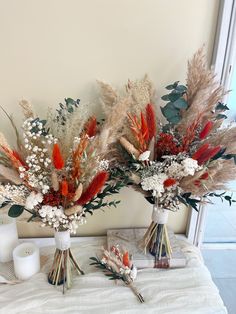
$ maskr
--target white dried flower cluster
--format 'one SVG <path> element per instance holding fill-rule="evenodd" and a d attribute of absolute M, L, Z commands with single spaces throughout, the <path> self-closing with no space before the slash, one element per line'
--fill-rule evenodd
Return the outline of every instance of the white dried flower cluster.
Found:
<path fill-rule="evenodd" d="M 26 199 L 25 208 L 31 210 L 33 209 L 39 204 L 43 201 L 43 195 L 41 193 L 37 193 L 33 191 L 34 192 L 31 192 L 29 196 Z"/>
<path fill-rule="evenodd" d="M 53 227 L 54 229 L 58 231 L 63 230 L 69 230 L 70 232 L 75 234 L 79 224 L 83 224 L 87 222 L 83 216 L 83 212 L 69 216 L 66 216 L 63 211 L 63 207 L 53 207 L 48 205 L 44 205 L 39 209 L 38 213 L 42 219 L 43 224 L 41 225 L 42 227 L 47 226 Z"/>
<path fill-rule="evenodd" d="M 50 134 L 44 134 L 45 131 L 43 122 L 38 119 L 29 118 L 23 123 L 23 127 L 24 133 L 23 132 L 24 142 L 24 146 L 27 152 L 26 165 L 27 163 L 28 169 L 21 167 L 19 169 L 20 173 L 20 177 L 24 179 L 26 176 L 30 185 L 35 188 L 41 190 L 43 194 L 47 193 L 49 189 L 49 184 L 50 180 L 47 176 L 48 172 L 45 170 L 51 166 L 51 159 L 49 155 L 47 146 L 50 146 L 58 141 Z"/>
<path fill-rule="evenodd" d="M 98 162 L 98 171 L 108 170 L 109 168 L 109 161 L 104 159 L 102 159 L 102 160 Z"/>
<path fill-rule="evenodd" d="M 15 204 L 24 205 L 25 203 L 26 198 L 29 193 L 28 189 L 24 186 L 22 185 L 18 186 L 20 185 L 5 184 L 7 185 L 0 185 L 0 204 L 2 204 L 7 201 L 11 203 L 11 204 Z"/>
<path fill-rule="evenodd" d="M 180 154 L 176 156 L 163 156 L 164 161 L 160 162 L 150 162 L 148 167 L 145 166 L 141 171 L 141 186 L 143 190 L 148 191 L 152 191 L 152 196 L 157 197 L 158 203 L 159 208 L 168 208 L 172 210 L 178 209 L 179 201 L 177 196 L 181 194 L 181 189 L 179 186 L 179 181 L 183 178 L 187 176 L 193 176 L 195 172 L 201 169 L 197 161 L 183 154 Z M 164 182 L 169 178 L 177 180 L 174 184 L 165 187 Z"/>
<path fill-rule="evenodd" d="M 181 194 L 183 192 L 181 188 L 180 187 L 175 185 L 175 186 L 170 187 L 165 190 L 165 194 L 164 192 L 158 199 L 158 206 L 159 208 L 168 209 L 172 211 L 178 211 L 180 202 L 177 196 Z"/>
<path fill-rule="evenodd" d="M 164 181 L 169 177 L 164 173 L 159 173 L 161 174 L 157 174 L 150 177 L 144 178 L 141 183 L 142 189 L 146 191 L 155 191 L 156 196 L 160 197 L 164 191 L 164 184 L 163 186 Z"/>
<path fill-rule="evenodd" d="M 175 161 L 171 163 L 171 165 L 167 168 L 167 172 L 170 177 L 175 178 L 181 178 L 185 177 L 189 175 L 193 176 L 194 175 L 196 171 L 201 169 L 201 167 L 199 166 L 197 161 L 191 158 L 185 158 L 185 159 L 180 162 L 181 163 L 175 162 Z"/>

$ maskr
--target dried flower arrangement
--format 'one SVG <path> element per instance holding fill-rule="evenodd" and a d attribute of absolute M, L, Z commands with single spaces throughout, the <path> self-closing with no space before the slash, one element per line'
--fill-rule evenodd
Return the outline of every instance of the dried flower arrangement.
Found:
<path fill-rule="evenodd" d="M 226 117 L 225 113 L 229 108 L 221 102 L 225 93 L 222 87 L 217 83 L 214 74 L 207 67 L 203 50 L 201 48 L 194 56 L 188 65 L 187 82 L 186 86 L 181 85 L 177 82 L 167 86 L 168 93 L 161 98 L 168 103 L 161 110 L 162 114 L 167 122 L 162 122 L 156 116 L 153 87 L 147 77 L 139 81 L 129 81 L 126 87 L 126 94 L 130 98 L 130 103 L 126 110 L 127 118 L 121 127 L 122 134 L 112 156 L 117 160 L 116 175 L 129 177 L 131 186 L 142 194 L 153 206 L 152 222 L 143 239 L 141 245 L 144 249 L 148 248 L 150 253 L 154 255 L 157 263 L 163 257 L 169 258 L 171 254 L 171 249 L 166 228 L 169 210 L 178 211 L 180 202 L 197 210 L 199 203 L 208 202 L 210 196 L 218 196 L 230 203 L 234 202 L 232 196 L 225 193 L 218 194 L 213 191 L 226 188 L 225 183 L 235 178 L 236 146 L 236 127 L 231 124 L 225 126 L 221 125 Z M 109 101 L 108 93 L 113 89 L 109 87 L 102 93 L 102 97 Z"/>
<path fill-rule="evenodd" d="M 89 117 L 84 107 L 80 104 L 80 100 L 74 100 L 68 97 L 62 105 L 62 102 L 54 115 L 50 110 L 48 120 L 43 120 L 36 116 L 30 104 L 26 101 L 21 101 L 20 105 L 23 110 L 25 119 L 22 126 L 23 132 L 22 137 L 10 115 L 2 108 L 15 130 L 17 142 L 17 149 L 12 149 L 8 143 L 4 135 L 0 132 L 0 202 L 1 208 L 11 205 L 8 214 L 12 217 L 19 217 L 24 211 L 30 214 L 28 221 L 39 222 L 42 227 L 48 226 L 54 229 L 57 249 L 54 258 L 53 265 L 48 278 L 50 283 L 57 285 L 63 282 L 63 289 L 71 287 L 71 266 L 75 267 L 79 274 L 83 274 L 70 249 L 70 233 L 75 233 L 79 224 L 85 223 L 87 214 L 93 214 L 94 210 L 112 206 L 116 207 L 119 201 L 105 200 L 106 197 L 117 193 L 125 183 L 121 181 L 115 183 L 109 173 L 109 163 L 106 157 L 109 152 L 109 147 L 115 138 L 114 132 L 116 124 L 114 122 L 114 130 L 110 130 L 110 124 L 107 120 L 102 124 L 98 123 L 95 117 Z M 123 106 L 123 101 L 117 100 L 116 107 Z M 109 119 L 114 119 L 115 112 L 109 114 Z"/>
<path fill-rule="evenodd" d="M 107 250 L 103 249 L 103 255 L 101 259 L 97 257 L 91 257 L 92 263 L 89 265 L 94 265 L 98 268 L 101 269 L 110 280 L 121 280 L 125 285 L 129 287 L 136 296 L 141 303 L 145 302 L 142 295 L 141 295 L 133 284 L 133 282 L 137 276 L 137 269 L 133 263 L 132 264 L 131 256 L 128 251 L 121 250 L 118 246 L 114 246 Z"/>

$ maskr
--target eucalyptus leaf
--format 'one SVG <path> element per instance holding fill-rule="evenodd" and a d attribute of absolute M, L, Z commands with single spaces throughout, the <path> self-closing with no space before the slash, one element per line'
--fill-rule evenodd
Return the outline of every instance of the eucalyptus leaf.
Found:
<path fill-rule="evenodd" d="M 170 101 L 170 102 L 174 102 L 182 96 L 182 94 L 174 92 L 173 92 L 169 94 L 168 97 Z"/>
<path fill-rule="evenodd" d="M 173 104 L 175 108 L 182 109 L 187 109 L 188 105 L 184 98 L 180 97 L 182 98 L 178 98 Z"/>
<path fill-rule="evenodd" d="M 18 217 L 22 214 L 24 210 L 24 206 L 18 205 L 12 205 L 8 212 L 8 215 L 13 218 L 17 218 Z"/>
<path fill-rule="evenodd" d="M 165 107 L 161 107 L 161 110 L 163 114 L 167 119 L 167 120 L 172 117 L 177 116 L 179 112 L 174 106 L 172 102 L 168 102 Z"/>
<path fill-rule="evenodd" d="M 187 91 L 187 90 L 186 86 L 182 85 L 177 85 L 179 86 L 176 86 L 175 90 L 176 90 L 181 93 L 183 93 Z"/>
<path fill-rule="evenodd" d="M 169 94 L 165 95 L 164 95 L 160 98 L 165 101 L 170 101 L 169 96 Z"/>
<path fill-rule="evenodd" d="M 224 111 L 229 110 L 228 106 L 220 102 L 216 105 L 216 106 L 215 110 L 218 111 Z"/>
<path fill-rule="evenodd" d="M 226 119 L 227 119 L 227 116 L 223 114 L 218 114 L 215 119 L 217 120 Z"/>

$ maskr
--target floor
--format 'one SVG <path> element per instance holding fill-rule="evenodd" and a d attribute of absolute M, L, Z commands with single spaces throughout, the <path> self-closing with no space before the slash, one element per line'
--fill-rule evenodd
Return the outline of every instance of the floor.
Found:
<path fill-rule="evenodd" d="M 220 244 L 222 246 L 225 244 L 236 243 L 236 202 L 230 207 L 226 202 L 222 203 L 220 199 L 213 199 L 214 205 L 208 205 L 206 209 L 206 222 L 203 242 L 211 246 L 211 247 L 218 244 L 218 249 L 202 249 L 202 252 L 204 259 L 206 265 L 210 271 L 213 279 L 219 290 L 224 303 L 228 310 L 229 314 L 236 314 L 236 249 L 219 249 Z M 236 190 L 236 182 L 233 182 L 233 189 Z M 236 193 L 234 193 L 234 200 L 236 196 Z M 233 248 L 233 244 L 229 244 L 231 245 Z"/>
<path fill-rule="evenodd" d="M 213 281 L 214 281 L 218 288 L 221 296 L 227 309 L 229 314 L 236 314 L 236 250 L 208 249 L 204 250 L 203 248 L 202 252 L 206 266 L 207 266 L 211 273 Z"/>

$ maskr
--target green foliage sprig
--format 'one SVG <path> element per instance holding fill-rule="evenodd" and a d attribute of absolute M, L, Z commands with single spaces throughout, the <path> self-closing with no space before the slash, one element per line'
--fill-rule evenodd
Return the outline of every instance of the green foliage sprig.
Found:
<path fill-rule="evenodd" d="M 170 93 L 165 95 L 161 97 L 163 101 L 168 101 L 168 102 L 165 106 L 161 108 L 162 113 L 169 123 L 174 124 L 174 125 L 180 122 L 181 118 L 180 111 L 188 108 L 188 105 L 186 101 L 183 97 L 183 96 L 186 92 L 187 88 L 183 85 L 179 85 L 179 81 L 177 81 L 172 84 L 167 86 L 166 85 L 166 89 L 171 91 Z"/>
<path fill-rule="evenodd" d="M 90 257 L 90 260 L 94 261 L 89 265 L 93 265 L 97 268 L 100 269 L 104 272 L 105 276 L 109 277 L 109 280 L 123 280 L 125 283 L 125 277 L 118 273 L 113 270 L 105 264 L 102 263 L 98 258 L 94 257 Z"/>
<path fill-rule="evenodd" d="M 57 122 L 64 126 L 66 123 L 68 116 L 68 114 L 72 114 L 79 105 L 80 103 L 80 99 L 75 100 L 71 98 L 65 98 L 65 103 L 59 103 L 59 107 L 61 107 L 55 111 L 57 111 L 57 115 L 55 119 Z"/>
<path fill-rule="evenodd" d="M 127 186 L 127 177 L 124 177 L 122 180 L 119 176 L 119 179 L 113 184 L 107 183 L 104 189 L 99 193 L 96 196 L 92 201 L 87 204 L 84 205 L 85 210 L 85 214 L 88 213 L 92 215 L 94 211 L 98 209 L 102 209 L 104 207 L 115 207 L 115 209 L 120 202 L 119 200 L 110 202 L 104 201 L 105 198 L 110 196 L 114 194 L 118 194 L 121 189 L 126 186 Z M 110 180 L 112 180 L 118 177 L 118 173 L 115 173 L 115 171 L 110 175 Z"/>

